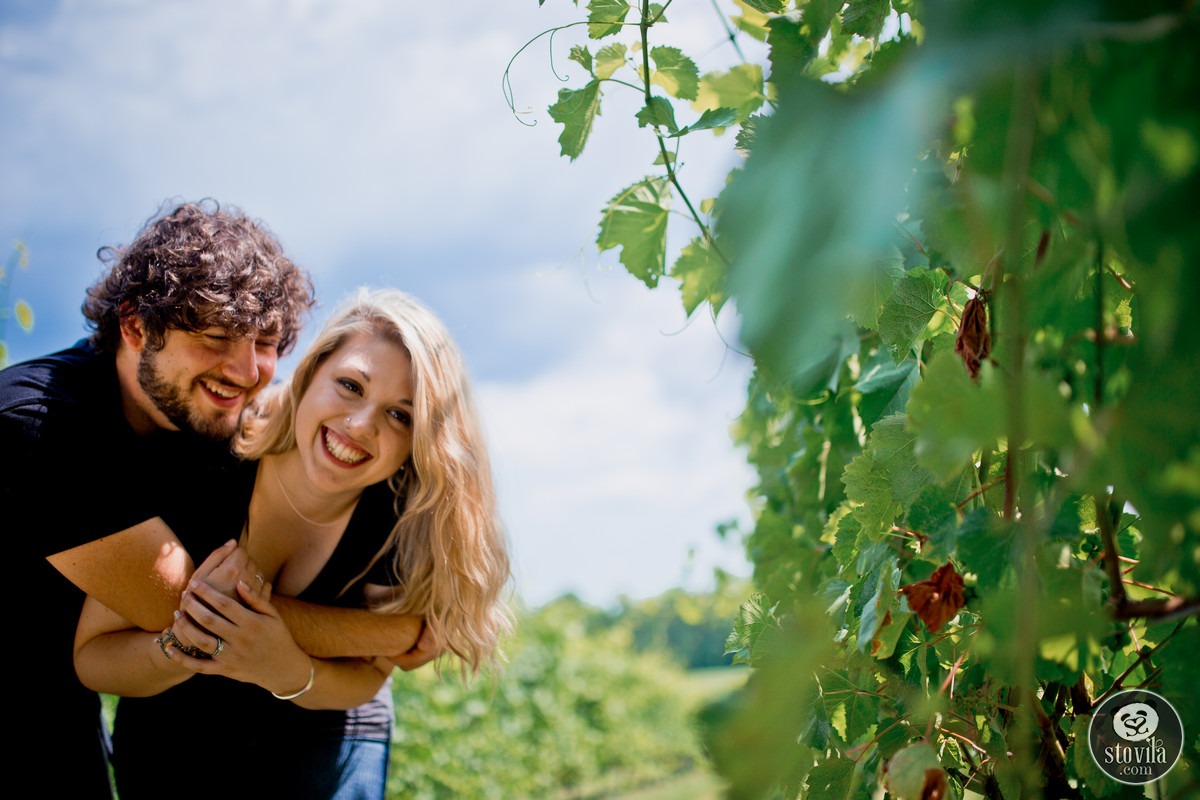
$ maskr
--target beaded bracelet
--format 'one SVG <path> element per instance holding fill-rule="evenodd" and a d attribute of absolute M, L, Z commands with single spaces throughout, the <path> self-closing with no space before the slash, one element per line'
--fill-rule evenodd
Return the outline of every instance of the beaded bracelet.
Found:
<path fill-rule="evenodd" d="M 185 645 L 177 639 L 171 627 L 166 627 L 163 632 L 155 639 L 164 655 L 170 658 L 167 648 L 169 646 L 173 646 L 186 655 L 199 659 L 211 659 L 212 655 L 196 647 Z"/>
<path fill-rule="evenodd" d="M 306 684 L 303 688 L 296 692 L 289 694 L 283 695 L 271 692 L 272 696 L 280 700 L 293 700 L 300 697 L 308 692 L 313 686 L 315 678 L 315 664 L 310 661 L 310 675 Z"/>

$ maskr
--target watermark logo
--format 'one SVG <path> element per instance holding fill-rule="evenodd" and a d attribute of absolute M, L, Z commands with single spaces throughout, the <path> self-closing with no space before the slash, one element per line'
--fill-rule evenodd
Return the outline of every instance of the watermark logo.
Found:
<path fill-rule="evenodd" d="M 1149 783 L 1165 776 L 1175 764 L 1181 753 L 1184 737 L 1182 722 L 1175 708 L 1162 696 L 1146 690 L 1134 689 L 1118 692 L 1104 700 L 1096 710 L 1089 725 L 1088 740 L 1092 757 L 1103 772 L 1120 783 L 1136 785 Z"/>

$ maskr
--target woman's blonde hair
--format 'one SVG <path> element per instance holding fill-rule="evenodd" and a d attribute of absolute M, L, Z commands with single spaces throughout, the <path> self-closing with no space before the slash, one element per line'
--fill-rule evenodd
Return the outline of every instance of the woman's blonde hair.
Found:
<path fill-rule="evenodd" d="M 421 614 L 441 645 L 458 656 L 472 673 L 498 656 L 499 638 L 512 629 L 512 616 L 505 594 L 511 571 L 502 527 L 498 516 L 489 459 L 464 362 L 444 324 L 420 302 L 399 289 L 360 289 L 337 309 L 300 360 L 289 381 L 265 390 L 245 418 L 234 446 L 241 457 L 253 459 L 295 448 L 295 417 L 297 407 L 320 364 L 352 335 L 363 333 L 380 336 L 405 348 L 411 360 L 414 398 L 411 461 L 387 481 L 395 493 L 398 519 L 384 552 L 394 552 L 392 578 L 396 584 L 392 599 L 373 606 L 378 612 Z"/>

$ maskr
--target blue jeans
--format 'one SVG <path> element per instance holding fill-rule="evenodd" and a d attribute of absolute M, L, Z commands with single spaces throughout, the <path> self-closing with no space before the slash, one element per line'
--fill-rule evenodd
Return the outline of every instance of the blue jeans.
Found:
<path fill-rule="evenodd" d="M 339 783 L 334 793 L 330 796 L 331 800 L 384 800 L 390 746 L 389 742 L 346 738 L 342 740 L 336 762 L 339 775 Z"/>

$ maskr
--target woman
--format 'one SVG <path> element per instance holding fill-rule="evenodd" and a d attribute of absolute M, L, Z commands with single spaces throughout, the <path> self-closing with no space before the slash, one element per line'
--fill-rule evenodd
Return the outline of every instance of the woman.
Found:
<path fill-rule="evenodd" d="M 382 797 L 392 717 L 388 679 L 392 664 L 384 659 L 312 659 L 297 646 L 268 599 L 273 591 L 311 601 L 423 615 L 434 638 L 472 673 L 495 657 L 499 637 L 511 626 L 501 595 L 509 576 L 509 564 L 496 512 L 487 456 L 461 357 L 441 323 L 424 307 L 398 290 L 362 291 L 328 321 L 286 385 L 266 390 L 243 424 L 234 448 L 247 460 L 240 492 L 206 492 L 196 511 L 204 515 L 216 497 L 246 510 L 239 542 L 258 570 L 236 584 L 238 603 L 202 581 L 192 581 L 173 626 L 158 636 L 139 630 L 91 597 L 85 604 L 76 639 L 76 669 L 85 686 L 121 697 L 113 732 L 115 774 L 121 799 L 223 793 L 260 797 Z M 199 575 L 231 550 L 207 560 Z"/>

